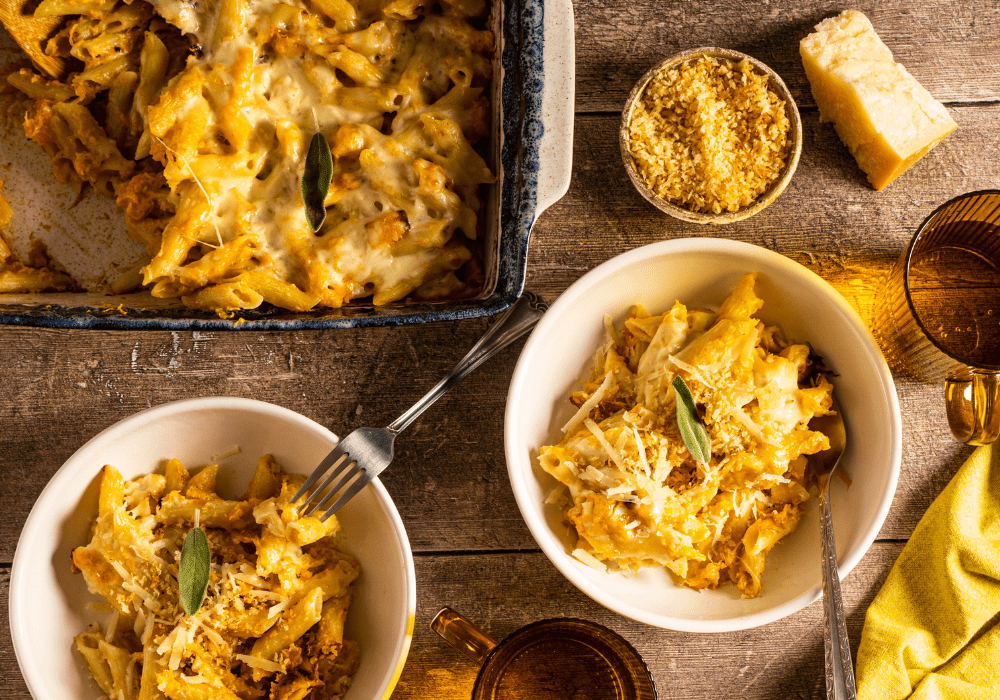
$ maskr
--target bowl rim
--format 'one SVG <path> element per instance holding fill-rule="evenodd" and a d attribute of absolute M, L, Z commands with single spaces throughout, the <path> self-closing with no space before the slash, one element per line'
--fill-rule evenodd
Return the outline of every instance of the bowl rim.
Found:
<path fill-rule="evenodd" d="M 19 534 L 11 569 L 8 598 L 8 619 L 13 647 L 19 670 L 31 696 L 41 698 L 35 677 L 26 674 L 22 633 L 30 616 L 26 607 L 20 605 L 29 555 L 23 545 L 37 529 L 52 526 L 44 509 L 50 500 L 63 498 L 62 494 L 71 490 L 81 468 L 67 468 L 67 465 L 80 464 L 97 455 L 110 443 L 142 424 L 192 410 L 219 410 L 244 411 L 264 414 L 295 424 L 334 444 L 340 439 L 326 427 L 295 411 L 269 402 L 239 397 L 210 396 L 182 399 L 163 403 L 133 413 L 99 432 L 80 447 L 58 468 L 41 492 L 32 507 Z M 383 675 L 383 689 L 379 697 L 384 700 L 390 697 L 401 675 L 410 647 L 414 630 L 416 599 L 415 567 L 412 552 L 403 522 L 390 495 L 377 477 L 370 482 L 388 517 L 405 561 L 405 578 L 406 618 L 400 621 L 395 660 Z"/>
<path fill-rule="evenodd" d="M 860 536 L 858 545 L 839 560 L 839 576 L 843 580 L 871 548 L 889 512 L 897 486 L 902 460 L 902 424 L 898 398 L 891 372 L 878 345 L 867 326 L 847 300 L 831 285 L 809 269 L 781 254 L 753 244 L 718 238 L 679 238 L 645 245 L 614 257 L 582 276 L 561 294 L 538 323 L 521 352 L 510 383 L 505 413 L 504 444 L 508 475 L 516 502 L 529 531 L 550 562 L 574 585 L 589 597 L 607 608 L 632 619 L 661 628 L 685 632 L 708 633 L 732 632 L 768 624 L 800 610 L 822 596 L 821 579 L 810 589 L 773 608 L 729 619 L 699 620 L 649 612 L 608 593 L 582 576 L 572 558 L 562 545 L 546 535 L 551 534 L 545 521 L 542 506 L 527 496 L 526 479 L 535 478 L 531 461 L 513 429 L 520 400 L 532 390 L 524 384 L 533 355 L 544 350 L 542 338 L 561 315 L 595 284 L 634 264 L 650 258 L 694 252 L 742 254 L 751 259 L 762 259 L 801 282 L 817 287 L 829 297 L 836 310 L 852 324 L 865 344 L 881 381 L 882 394 L 891 418 L 891 424 L 885 427 L 890 438 L 889 467 L 885 486 L 872 522 Z"/>
<path fill-rule="evenodd" d="M 619 128 L 619 147 L 625 168 L 630 180 L 642 197 L 662 211 L 678 219 L 692 223 L 722 225 L 744 220 L 763 210 L 782 194 L 790 182 L 799 162 L 804 139 L 800 114 L 793 96 L 780 76 L 771 68 L 756 58 L 736 50 L 718 47 L 700 47 L 673 54 L 652 67 L 636 82 L 625 101 Z M 736 63 L 746 59 L 761 73 L 768 77 L 770 86 L 785 103 L 790 123 L 792 150 L 780 177 L 776 180 L 748 206 L 735 211 L 716 214 L 709 212 L 695 212 L 667 201 L 653 192 L 638 173 L 629 150 L 629 122 L 641 95 L 652 78 L 661 71 L 702 56 L 725 58 Z"/>

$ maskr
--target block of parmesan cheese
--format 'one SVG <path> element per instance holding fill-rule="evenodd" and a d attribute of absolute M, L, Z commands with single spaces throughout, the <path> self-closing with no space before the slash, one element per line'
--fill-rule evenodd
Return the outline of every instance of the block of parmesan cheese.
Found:
<path fill-rule="evenodd" d="M 876 190 L 882 190 L 957 127 L 942 104 L 933 98 L 903 66 L 895 62 L 891 52 L 879 38 L 868 18 L 857 10 L 846 10 L 838 16 L 824 20 L 815 26 L 815 31 L 800 42 L 800 53 L 822 121 L 830 121 Z"/>

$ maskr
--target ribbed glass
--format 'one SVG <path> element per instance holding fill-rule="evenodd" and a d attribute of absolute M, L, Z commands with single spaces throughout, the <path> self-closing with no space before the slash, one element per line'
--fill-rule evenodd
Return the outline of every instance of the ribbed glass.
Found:
<path fill-rule="evenodd" d="M 893 267 L 887 280 L 877 298 L 873 331 L 882 346 L 888 361 L 900 373 L 928 382 L 944 380 L 953 371 L 969 368 L 991 372 L 1000 370 L 1000 366 L 973 361 L 966 357 L 957 356 L 928 333 L 925 319 L 920 318 L 911 295 L 911 264 L 944 248 L 962 249 L 981 258 L 994 269 L 1000 269 L 1000 191 L 988 190 L 967 194 L 952 200 L 941 206 L 924 221 Z M 957 304 L 953 314 L 956 319 L 962 319 L 963 309 Z M 1000 318 L 1000 298 L 996 310 Z M 966 223 L 959 228 L 952 224 Z"/>

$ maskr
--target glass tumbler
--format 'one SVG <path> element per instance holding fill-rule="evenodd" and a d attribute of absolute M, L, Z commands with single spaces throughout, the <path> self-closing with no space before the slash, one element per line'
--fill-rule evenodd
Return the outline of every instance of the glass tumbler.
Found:
<path fill-rule="evenodd" d="M 944 382 L 947 418 L 954 437 L 971 446 L 994 442 L 1000 434 L 1000 411 L 997 407 L 1000 371 L 1000 190 L 985 190 L 962 195 L 940 206 L 923 222 L 890 272 L 890 277 L 877 296 L 874 332 L 894 369 L 912 378 L 932 382 Z"/>
<path fill-rule="evenodd" d="M 481 667 L 470 696 L 475 700 L 656 700 L 657 694 L 653 680 L 642 658 L 627 641 L 609 629 L 589 621 L 570 618 L 555 618 L 530 624 L 514 632 L 498 643 L 463 616 L 449 608 L 443 608 L 429 625 L 454 648 Z"/>

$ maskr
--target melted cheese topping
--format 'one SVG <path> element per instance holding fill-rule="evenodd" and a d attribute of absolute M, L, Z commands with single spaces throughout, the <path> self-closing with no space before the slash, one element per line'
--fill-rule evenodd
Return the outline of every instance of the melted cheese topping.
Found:
<path fill-rule="evenodd" d="M 470 143 L 485 133 L 487 111 L 481 91 L 491 76 L 492 33 L 475 29 L 459 8 L 415 22 L 393 16 L 390 7 L 361 2 L 359 6 L 315 3 L 332 17 L 296 0 L 223 0 L 216 4 L 156 0 L 156 11 L 193 36 L 202 50 L 170 84 L 148 112 L 153 156 L 164 164 L 166 180 L 178 201 L 176 218 L 165 230 L 163 248 L 145 270 L 145 283 L 154 285 L 154 295 L 183 295 L 190 304 L 237 309 L 260 301 L 240 299 L 240 291 L 276 296 L 285 307 L 338 306 L 350 299 L 374 294 L 375 304 L 396 300 L 452 272 L 472 257 L 464 241 L 477 237 L 478 187 L 494 177 Z M 334 158 L 333 179 L 327 198 L 327 220 L 315 235 L 308 226 L 300 192 L 307 144 L 316 132 L 326 135 Z M 247 282 L 241 289 L 226 289 L 238 270 L 256 270 L 292 288 Z M 197 248 L 198 262 L 177 253 Z M 196 293 L 214 283 L 222 286 L 213 293 Z"/>

